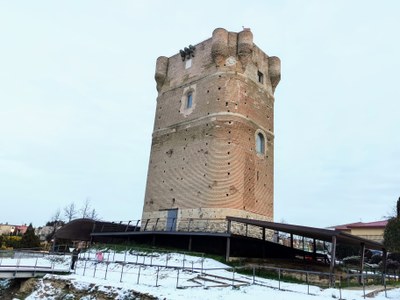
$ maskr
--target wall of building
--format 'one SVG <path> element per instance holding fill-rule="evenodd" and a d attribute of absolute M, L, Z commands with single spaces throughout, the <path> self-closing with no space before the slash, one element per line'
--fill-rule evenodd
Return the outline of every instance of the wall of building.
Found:
<path fill-rule="evenodd" d="M 382 242 L 383 240 L 384 232 L 384 228 L 351 228 L 350 234 L 364 238 L 379 242 Z"/>

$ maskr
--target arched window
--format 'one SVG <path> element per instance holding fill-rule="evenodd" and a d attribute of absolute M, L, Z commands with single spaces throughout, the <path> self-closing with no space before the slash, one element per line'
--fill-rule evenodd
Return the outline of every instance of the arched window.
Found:
<path fill-rule="evenodd" d="M 256 152 L 259 154 L 264 154 L 265 152 L 265 139 L 263 134 L 262 133 L 258 133 L 256 137 Z"/>
<path fill-rule="evenodd" d="M 193 101 L 193 96 L 192 92 L 189 92 L 187 95 L 186 104 L 186 108 L 188 109 L 192 107 Z"/>

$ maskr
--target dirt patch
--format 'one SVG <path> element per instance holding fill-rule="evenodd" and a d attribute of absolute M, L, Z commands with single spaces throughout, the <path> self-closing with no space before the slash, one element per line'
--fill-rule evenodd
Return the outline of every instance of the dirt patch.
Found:
<path fill-rule="evenodd" d="M 19 298 L 23 299 L 33 291 L 37 283 L 36 279 L 32 278 L 32 279 L 25 280 L 27 279 L 13 279 L 7 280 L 0 290 L 0 299 L 5 300 L 11 300 L 16 298 L 18 299 Z"/>

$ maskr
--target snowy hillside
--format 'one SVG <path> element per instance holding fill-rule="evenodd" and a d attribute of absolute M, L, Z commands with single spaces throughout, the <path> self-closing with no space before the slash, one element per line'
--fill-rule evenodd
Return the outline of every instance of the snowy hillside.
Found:
<path fill-rule="evenodd" d="M 42 299 L 57 299 L 61 296 L 65 299 L 81 299 L 92 300 L 97 299 L 95 295 L 98 291 L 110 295 L 111 299 L 165 299 L 189 299 L 193 300 L 216 299 L 249 299 L 253 300 L 257 298 L 270 299 L 303 300 L 340 298 L 340 291 L 336 289 L 320 289 L 320 287 L 281 282 L 257 277 L 241 275 L 232 271 L 230 267 L 211 259 L 172 253 L 146 253 L 134 252 L 118 253 L 110 251 L 104 253 L 102 262 L 97 262 L 95 251 L 82 253 L 76 267 L 75 273 L 68 275 L 46 275 L 39 283 L 34 292 L 25 299 L 31 300 Z M 342 299 L 364 299 L 362 289 L 360 290 L 341 290 Z M 374 299 L 400 299 L 400 289 L 388 290 L 386 298 L 383 292 L 376 294 Z M 71 258 L 65 257 L 64 266 L 68 266 Z M 135 295 L 134 290 L 138 294 L 144 294 L 149 295 L 141 298 Z M 374 291 L 367 288 L 366 293 Z"/>

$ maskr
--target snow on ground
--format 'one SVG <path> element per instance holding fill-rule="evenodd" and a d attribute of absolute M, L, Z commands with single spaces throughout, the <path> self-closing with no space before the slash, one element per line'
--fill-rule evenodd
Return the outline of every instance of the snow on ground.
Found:
<path fill-rule="evenodd" d="M 80 254 L 80 259 L 77 263 L 75 271 L 69 275 L 46 275 L 39 288 L 26 299 L 31 300 L 41 299 L 40 294 L 52 288 L 45 283 L 46 279 L 55 279 L 63 281 L 70 281 L 76 289 L 89 291 L 95 285 L 97 289 L 117 293 L 116 299 L 123 299 L 132 290 L 142 293 L 151 295 L 161 299 L 189 299 L 193 300 L 218 299 L 244 300 L 258 298 L 281 300 L 340 299 L 340 290 L 331 288 L 323 290 L 315 286 L 309 286 L 309 295 L 307 285 L 281 282 L 279 287 L 279 281 L 255 277 L 253 282 L 253 276 L 246 276 L 231 272 L 230 267 L 211 259 L 174 253 L 157 253 L 129 252 L 118 253 L 111 251 L 104 253 L 104 259 L 101 263 L 96 261 L 95 250 Z M 342 299 L 364 300 L 362 288 L 361 290 L 341 290 Z M 387 298 L 383 292 L 377 294 L 373 299 L 381 300 L 385 299 L 400 299 L 400 289 L 387 290 Z M 70 265 L 70 257 L 66 256 L 61 264 L 64 268 Z M 173 267 L 185 267 L 185 271 L 179 270 Z M 367 286 L 366 293 L 372 292 Z M 230 286 L 233 282 L 235 287 Z"/>

